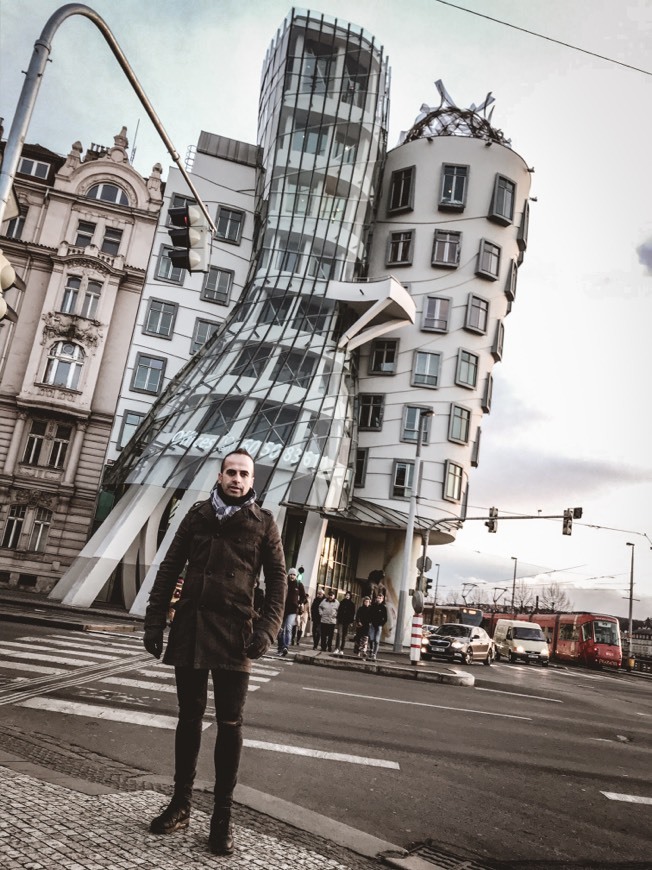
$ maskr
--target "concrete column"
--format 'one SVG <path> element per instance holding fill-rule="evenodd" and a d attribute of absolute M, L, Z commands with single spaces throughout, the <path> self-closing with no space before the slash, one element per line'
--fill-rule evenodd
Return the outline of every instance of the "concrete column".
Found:
<path fill-rule="evenodd" d="M 11 476 L 14 472 L 19 450 L 22 440 L 27 418 L 27 412 L 20 412 L 17 417 L 3 469 L 4 473 Z"/>

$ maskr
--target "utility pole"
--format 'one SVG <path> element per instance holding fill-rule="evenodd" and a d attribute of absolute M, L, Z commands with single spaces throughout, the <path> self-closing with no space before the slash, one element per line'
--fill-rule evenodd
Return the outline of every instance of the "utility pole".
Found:
<path fill-rule="evenodd" d="M 518 560 L 517 557 L 510 557 L 514 562 L 513 583 L 512 587 L 511 604 L 511 609 L 514 614 L 515 612 L 515 597 L 516 581 Z"/>
<path fill-rule="evenodd" d="M 433 609 L 436 608 L 439 582 L 439 578 L 440 564 L 436 562 L 435 566 L 437 569 L 435 586 L 434 595 Z"/>
<path fill-rule="evenodd" d="M 423 438 L 425 420 L 435 414 L 431 409 L 420 408 L 415 460 L 405 538 L 401 583 L 393 649 L 394 653 L 400 653 L 402 649 L 405 617 L 409 587 L 410 567 L 417 501 L 419 496 L 421 455 L 421 446 Z"/>
<path fill-rule="evenodd" d="M 632 642 L 633 624 L 633 605 L 634 575 L 634 559 L 635 543 L 628 542 L 626 546 L 631 547 L 630 579 L 629 602 L 628 638 L 628 662 L 627 666 L 628 670 L 632 670 L 634 665 L 633 658 L 633 646 Z"/>

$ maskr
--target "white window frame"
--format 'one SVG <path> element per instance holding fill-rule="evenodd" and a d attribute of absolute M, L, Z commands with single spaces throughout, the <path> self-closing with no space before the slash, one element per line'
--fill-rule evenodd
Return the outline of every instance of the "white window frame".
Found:
<path fill-rule="evenodd" d="M 200 318 L 197 318 L 194 325 L 190 348 L 190 354 L 193 355 L 213 336 L 219 327 L 220 323 Z M 199 334 L 205 329 L 206 335 L 202 338 Z"/>
<path fill-rule="evenodd" d="M 491 352 L 494 360 L 498 361 L 502 360 L 503 356 L 505 329 L 503 320 L 498 320 L 496 324 L 496 328 L 493 345 L 492 344 Z"/>
<path fill-rule="evenodd" d="M 444 500 L 459 503 L 462 499 L 463 492 L 464 470 L 462 465 L 451 460 L 446 460 L 444 468 L 444 477 L 442 490 L 442 496 Z"/>
<path fill-rule="evenodd" d="M 498 173 L 495 177 L 494 187 L 488 217 L 491 220 L 504 226 L 512 224 L 513 220 L 515 207 L 517 186 L 515 182 L 502 174 Z"/>
<path fill-rule="evenodd" d="M 495 243 L 483 238 L 480 243 L 476 271 L 477 276 L 493 281 L 498 279 L 500 271 L 501 247 Z"/>
<path fill-rule="evenodd" d="M 181 285 L 184 282 L 186 270 L 173 264 L 169 256 L 170 252 L 174 249 L 173 246 L 166 245 L 162 245 L 159 252 L 155 275 L 156 279 Z"/>
<path fill-rule="evenodd" d="M 210 265 L 209 270 L 205 275 L 200 296 L 201 299 L 215 304 L 228 305 L 230 301 L 231 292 L 235 275 L 234 271 Z M 221 286 L 226 283 L 226 290 Z"/>
<path fill-rule="evenodd" d="M 166 366 L 167 362 L 166 358 L 158 357 L 152 354 L 139 352 L 136 357 L 130 387 L 131 391 L 153 395 L 160 395 L 164 383 Z M 149 372 L 145 380 L 146 386 L 137 386 L 140 370 Z M 149 386 L 151 378 L 151 373 L 158 372 L 157 381 L 156 386 Z M 151 366 L 145 364 L 150 362 L 159 363 L 162 365 Z"/>
<path fill-rule="evenodd" d="M 510 262 L 509 269 L 505 286 L 505 294 L 510 301 L 514 301 L 516 296 L 518 273 L 518 264 L 516 259 L 512 259 Z"/>
<path fill-rule="evenodd" d="M 491 373 L 488 373 L 485 380 L 481 407 L 484 413 L 489 414 L 491 411 L 493 388 L 493 377 Z"/>
<path fill-rule="evenodd" d="M 438 352 L 419 350 L 414 351 L 411 385 L 431 389 L 435 389 L 439 388 L 441 379 L 441 372 L 442 354 Z M 432 372 L 431 365 L 432 361 L 436 361 L 436 373 Z"/>
<path fill-rule="evenodd" d="M 125 191 L 118 185 L 112 182 L 103 182 L 92 186 L 86 195 L 86 198 L 106 203 L 115 204 L 125 206 L 129 206 L 129 199 Z M 111 191 L 112 196 L 103 196 L 104 193 Z"/>
<path fill-rule="evenodd" d="M 46 180 L 49 174 L 51 168 L 50 164 L 30 157 L 22 156 L 20 159 L 17 171 L 18 174 L 26 175 Z"/>
<path fill-rule="evenodd" d="M 123 236 L 123 229 L 115 227 L 106 226 L 100 250 L 105 253 L 111 256 L 118 256 Z"/>
<path fill-rule="evenodd" d="M 73 342 L 63 341 L 55 341 L 49 351 L 42 383 L 64 389 L 73 390 L 78 390 L 84 365 L 85 357 L 83 349 Z M 65 352 L 67 348 L 71 348 L 71 352 Z M 65 377 L 60 376 L 66 371 Z"/>
<path fill-rule="evenodd" d="M 468 444 L 470 436 L 470 431 L 472 416 L 472 410 L 458 403 L 452 403 L 450 409 L 448 433 L 448 440 L 458 444 Z"/>
<path fill-rule="evenodd" d="M 239 245 L 241 242 L 245 220 L 245 212 L 240 209 L 225 205 L 220 205 L 217 210 L 216 223 L 217 232 L 216 239 L 221 242 L 229 244 Z M 221 229 L 223 222 L 226 226 Z"/>
<path fill-rule="evenodd" d="M 25 505 L 15 504 L 11 504 L 9 510 L 3 531 L 1 546 L 3 548 L 15 550 L 20 548 L 19 546 L 23 530 L 27 509 Z"/>
<path fill-rule="evenodd" d="M 466 203 L 470 169 L 469 165 L 445 163 L 442 167 L 439 202 L 438 204 L 439 210 L 456 211 L 460 212 L 464 210 Z M 461 197 L 459 197 L 459 181 L 462 180 L 462 186 Z M 452 177 L 452 183 L 447 180 Z"/>
<path fill-rule="evenodd" d="M 455 383 L 467 389 L 476 389 L 478 381 L 480 359 L 478 354 L 474 353 L 463 348 L 458 349 L 458 356 L 456 368 Z M 474 377 L 472 382 L 463 378 L 462 373 L 464 369 L 474 372 Z M 467 358 L 471 358 L 476 362 L 473 366 L 472 360 Z"/>
<path fill-rule="evenodd" d="M 486 335 L 489 319 L 489 300 L 476 294 L 472 293 L 468 295 L 464 328 L 468 331 L 478 334 Z"/>
<path fill-rule="evenodd" d="M 416 184 L 416 166 L 412 165 L 401 169 L 394 170 L 391 175 L 388 194 L 387 209 L 387 214 L 395 214 L 412 211 L 414 206 L 414 195 Z M 396 204 L 392 203 L 396 200 Z"/>
<path fill-rule="evenodd" d="M 37 507 L 34 511 L 34 516 L 27 549 L 34 552 L 45 552 L 47 545 L 47 541 L 50 529 L 52 524 L 53 512 L 47 508 Z"/>
<path fill-rule="evenodd" d="M 134 435 L 145 416 L 142 412 L 125 409 L 123 413 L 121 425 L 116 446 L 118 450 L 122 450 L 128 443 Z M 138 418 L 133 421 L 129 418 Z"/>
<path fill-rule="evenodd" d="M 369 454 L 368 448 L 364 448 L 358 447 L 356 451 L 354 474 L 354 487 L 361 488 L 366 485 L 366 478 Z"/>
<path fill-rule="evenodd" d="M 148 305 L 142 330 L 143 334 L 165 339 L 170 341 L 173 337 L 178 310 L 178 305 L 167 300 L 155 298 L 150 298 Z"/>
<path fill-rule="evenodd" d="M 399 339 L 377 339 L 372 342 L 370 352 L 368 363 L 368 375 L 390 376 L 396 374 L 399 354 Z M 388 357 L 392 358 L 388 362 Z"/>
<path fill-rule="evenodd" d="M 390 494 L 391 498 L 396 499 L 407 500 L 411 498 L 412 492 L 414 486 L 415 466 L 415 462 L 410 460 L 394 460 L 392 476 L 391 490 Z M 399 473 L 404 474 L 404 482 L 400 484 L 398 482 Z"/>
<path fill-rule="evenodd" d="M 423 411 L 432 411 L 431 407 L 420 405 L 405 405 L 402 420 L 400 441 L 410 443 L 417 444 L 420 432 L 422 433 L 422 438 L 421 442 L 422 446 L 428 444 L 430 439 L 431 421 L 433 415 L 426 415 L 422 415 Z M 424 417 L 425 423 L 421 423 L 422 416 Z"/>
<path fill-rule="evenodd" d="M 436 229 L 434 233 L 431 265 L 448 268 L 457 268 L 460 262 L 461 252 L 462 233 L 461 232 Z"/>
<path fill-rule="evenodd" d="M 385 395 L 381 394 L 361 393 L 359 397 L 358 429 L 361 431 L 381 431 L 383 423 L 385 400 Z M 361 422 L 364 414 L 366 418 L 365 423 Z M 378 425 L 371 425 L 376 421 Z"/>
<path fill-rule="evenodd" d="M 406 229 L 408 230 L 394 231 L 389 233 L 387 242 L 386 261 L 386 265 L 411 265 L 412 263 L 415 239 L 415 229 Z"/>
<path fill-rule="evenodd" d="M 75 238 L 74 247 L 85 248 L 93 244 L 93 241 L 97 227 L 97 224 L 91 221 L 80 219 L 78 221 Z"/>

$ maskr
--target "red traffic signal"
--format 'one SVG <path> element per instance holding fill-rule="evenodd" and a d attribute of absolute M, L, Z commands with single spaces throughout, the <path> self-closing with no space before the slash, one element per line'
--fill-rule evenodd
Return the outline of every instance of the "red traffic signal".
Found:
<path fill-rule="evenodd" d="M 195 206 L 185 204 L 181 207 L 169 209 L 168 216 L 172 227 L 167 231 L 175 248 L 169 252 L 169 257 L 174 266 L 193 272 L 208 272 L 209 267 L 210 241 L 211 234 L 207 219 L 202 210 Z"/>

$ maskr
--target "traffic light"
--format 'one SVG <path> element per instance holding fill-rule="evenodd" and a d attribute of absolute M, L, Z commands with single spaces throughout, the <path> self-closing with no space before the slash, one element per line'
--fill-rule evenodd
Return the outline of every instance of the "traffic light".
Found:
<path fill-rule="evenodd" d="M 5 319 L 13 322 L 17 322 L 17 316 L 15 311 L 9 306 L 4 298 L 4 292 L 14 286 L 16 282 L 16 274 L 13 267 L 0 250 L 0 321 Z"/>
<path fill-rule="evenodd" d="M 430 597 L 433 585 L 433 579 L 428 577 L 426 577 L 425 592 L 425 596 L 426 598 Z"/>
<path fill-rule="evenodd" d="M 574 513 L 574 511 L 570 509 L 565 509 L 563 516 L 563 522 L 562 535 L 572 535 L 572 524 Z"/>
<path fill-rule="evenodd" d="M 495 507 L 490 507 L 489 513 L 490 519 L 487 521 L 485 523 L 490 533 L 495 533 L 497 530 L 497 525 L 498 509 Z"/>
<path fill-rule="evenodd" d="M 208 272 L 209 268 L 210 243 L 211 231 L 206 217 L 201 209 L 187 204 L 181 207 L 169 209 L 168 216 L 172 226 L 168 231 L 170 237 L 175 248 L 168 255 L 174 266 L 186 269 L 191 272 Z"/>

